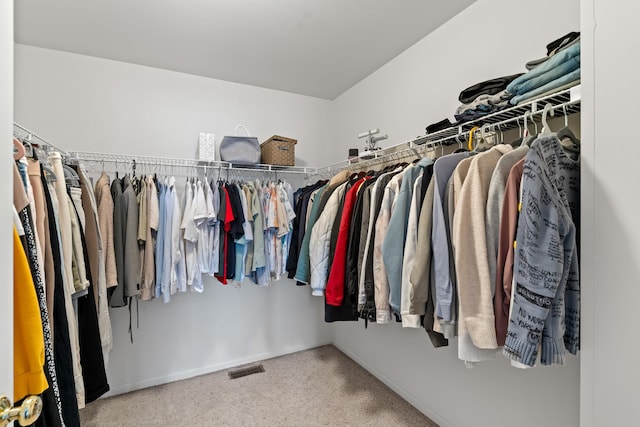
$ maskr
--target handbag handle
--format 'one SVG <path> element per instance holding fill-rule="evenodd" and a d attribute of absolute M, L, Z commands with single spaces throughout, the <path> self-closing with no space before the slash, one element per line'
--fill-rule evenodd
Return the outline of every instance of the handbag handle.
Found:
<path fill-rule="evenodd" d="M 246 132 L 247 136 L 250 136 L 250 134 L 246 127 L 245 126 L 240 124 L 235 127 L 235 132 L 237 137 L 238 135 L 238 129 L 241 128 Z"/>

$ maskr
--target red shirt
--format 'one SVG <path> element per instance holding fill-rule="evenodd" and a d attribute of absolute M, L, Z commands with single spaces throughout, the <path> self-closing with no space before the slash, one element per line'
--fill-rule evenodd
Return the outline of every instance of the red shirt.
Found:
<path fill-rule="evenodd" d="M 223 237 L 223 272 L 218 272 L 215 276 L 222 284 L 227 285 L 227 265 L 228 243 L 228 233 L 231 227 L 231 222 L 235 219 L 231 208 L 231 204 L 227 188 L 223 187 L 225 198 L 226 207 L 225 212 L 225 217 L 223 227 L 224 232 Z"/>

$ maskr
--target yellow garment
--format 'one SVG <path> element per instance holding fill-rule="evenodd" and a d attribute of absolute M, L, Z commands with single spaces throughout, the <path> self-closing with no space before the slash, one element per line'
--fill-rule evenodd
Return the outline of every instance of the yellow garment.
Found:
<path fill-rule="evenodd" d="M 14 282 L 14 402 L 32 394 L 39 395 L 49 387 L 44 372 L 44 365 L 45 357 L 43 327 L 36 292 L 27 258 L 15 227 L 13 234 Z"/>

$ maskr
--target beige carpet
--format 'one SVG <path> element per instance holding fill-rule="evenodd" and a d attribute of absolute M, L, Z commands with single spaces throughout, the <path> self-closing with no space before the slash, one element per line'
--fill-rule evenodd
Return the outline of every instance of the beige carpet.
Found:
<path fill-rule="evenodd" d="M 265 372 L 229 380 L 227 370 L 100 400 L 90 404 L 80 412 L 82 426 L 172 426 L 176 425 L 221 426 L 437 426 L 434 423 L 332 345 L 262 361 Z"/>

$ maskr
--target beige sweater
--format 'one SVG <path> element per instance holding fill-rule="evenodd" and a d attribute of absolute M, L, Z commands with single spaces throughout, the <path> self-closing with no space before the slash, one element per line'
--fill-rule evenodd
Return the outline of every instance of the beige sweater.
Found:
<path fill-rule="evenodd" d="M 459 194 L 454 216 L 454 241 L 459 303 L 459 319 L 466 329 L 458 334 L 468 333 L 474 346 L 480 349 L 497 349 L 493 304 L 492 279 L 489 272 L 485 224 L 487 197 L 492 174 L 499 159 L 513 148 L 508 145 L 498 145 L 490 150 L 473 157 Z"/>
<path fill-rule="evenodd" d="M 118 286 L 113 235 L 113 215 L 114 205 L 110 190 L 110 178 L 104 172 L 97 181 L 94 189 L 98 213 L 98 221 L 102 238 L 102 247 L 105 258 L 106 280 L 106 284 L 108 288 Z"/>

